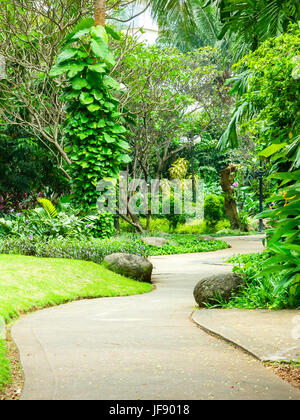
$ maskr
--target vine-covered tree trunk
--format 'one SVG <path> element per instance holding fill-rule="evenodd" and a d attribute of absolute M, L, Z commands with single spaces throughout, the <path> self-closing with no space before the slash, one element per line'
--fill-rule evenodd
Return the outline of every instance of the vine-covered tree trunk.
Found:
<path fill-rule="evenodd" d="M 95 20 L 94 25 L 97 26 L 102 25 L 100 26 L 105 26 L 106 12 L 106 0 L 95 0 L 94 3 L 94 18 Z"/>
<path fill-rule="evenodd" d="M 233 188 L 232 187 L 237 169 L 237 165 L 231 164 L 225 169 L 220 172 L 221 176 L 221 181 L 220 179 L 221 186 L 224 192 L 225 198 L 225 210 L 228 217 L 231 225 L 231 229 L 241 229 L 241 224 L 238 215 L 237 208 L 234 196 Z"/>

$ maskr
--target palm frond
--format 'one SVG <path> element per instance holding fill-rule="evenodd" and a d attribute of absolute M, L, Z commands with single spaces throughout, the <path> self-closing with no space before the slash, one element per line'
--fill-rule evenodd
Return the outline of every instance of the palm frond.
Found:
<path fill-rule="evenodd" d="M 175 24 L 178 20 L 182 20 L 186 28 L 187 27 L 194 27 L 195 23 L 193 9 L 193 0 L 151 0 L 150 2 L 153 16 L 157 19 L 159 24 L 163 25 L 170 17 Z"/>
<path fill-rule="evenodd" d="M 41 204 L 48 215 L 51 219 L 55 218 L 58 214 L 58 213 L 55 207 L 50 200 L 42 198 L 37 199 L 37 201 Z"/>

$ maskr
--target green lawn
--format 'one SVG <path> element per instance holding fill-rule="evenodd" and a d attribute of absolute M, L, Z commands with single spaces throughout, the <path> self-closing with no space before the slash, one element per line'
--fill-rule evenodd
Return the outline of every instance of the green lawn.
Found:
<path fill-rule="evenodd" d="M 150 292 L 152 288 L 151 284 L 134 281 L 109 271 L 97 264 L 85 261 L 61 259 L 45 259 L 15 255 L 0 255 L 0 315 L 8 322 L 15 318 L 21 313 L 27 312 L 32 310 L 60 304 L 82 298 L 92 298 L 103 297 L 124 296 Z M 9 369 L 4 342 L 0 340 L 0 389 L 10 379 Z"/>
<path fill-rule="evenodd" d="M 11 381 L 11 372 L 10 368 L 9 361 L 7 358 L 7 354 L 6 345 L 5 341 L 0 339 L 0 391 L 3 387 L 3 386 Z"/>

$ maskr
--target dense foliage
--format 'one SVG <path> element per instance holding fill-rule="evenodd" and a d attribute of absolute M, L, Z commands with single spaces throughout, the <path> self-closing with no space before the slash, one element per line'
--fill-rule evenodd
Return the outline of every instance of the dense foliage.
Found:
<path fill-rule="evenodd" d="M 235 264 L 234 272 L 245 276 L 246 286 L 237 293 L 232 298 L 228 303 L 218 300 L 216 301 L 224 307 L 235 307 L 251 309 L 257 308 L 280 309 L 300 307 L 300 295 L 295 295 L 294 292 L 284 280 L 284 273 L 280 270 L 276 273 L 271 275 L 263 270 L 263 266 L 267 264 L 270 254 L 266 252 L 262 254 L 251 254 L 239 255 L 231 258 L 227 261 Z"/>
<path fill-rule="evenodd" d="M 132 235 L 125 236 L 106 239 L 82 238 L 83 239 L 60 238 L 49 239 L 46 241 L 39 237 L 34 237 L 30 239 L 23 237 L 19 238 L 15 237 L 9 237 L 4 239 L 0 239 L 0 254 L 19 254 L 39 257 L 56 258 L 65 258 L 92 261 L 96 263 L 101 263 L 106 255 L 118 252 L 128 253 L 143 256 L 176 254 L 198 252 L 211 251 L 229 247 L 225 242 L 218 240 L 207 241 L 198 236 L 192 235 L 171 235 L 168 239 L 168 244 L 162 247 L 157 248 L 143 243 L 140 236 Z"/>
<path fill-rule="evenodd" d="M 206 197 L 204 207 L 205 220 L 206 220 L 209 228 L 213 230 L 215 230 L 217 223 L 221 220 L 225 218 L 224 198 L 220 195 L 219 196 L 211 194 Z"/>
<path fill-rule="evenodd" d="M 278 283 L 278 287 L 289 288 L 290 298 L 296 301 L 300 295 L 299 256 L 299 173 L 300 157 L 298 100 L 299 96 L 299 84 L 295 58 L 300 51 L 299 30 L 298 26 L 293 26 L 290 31 L 276 38 L 266 41 L 254 52 L 243 58 L 236 68 L 242 71 L 233 79 L 234 83 L 233 92 L 238 92 L 240 99 L 236 111 L 228 128 L 220 142 L 223 147 L 229 139 L 232 146 L 237 146 L 236 122 L 243 121 L 242 128 L 258 138 L 257 145 L 258 156 L 261 160 L 266 159 L 270 166 L 271 177 L 277 181 L 270 199 L 272 210 L 263 213 L 261 217 L 268 217 L 273 221 L 274 229 L 269 233 L 268 248 L 273 254 L 265 264 L 265 271 L 271 274 L 281 272 L 281 279 Z"/>

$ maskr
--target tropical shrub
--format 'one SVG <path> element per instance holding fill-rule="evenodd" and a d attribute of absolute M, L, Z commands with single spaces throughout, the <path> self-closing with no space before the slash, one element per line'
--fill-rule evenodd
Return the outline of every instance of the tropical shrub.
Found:
<path fill-rule="evenodd" d="M 174 232 L 179 224 L 181 223 L 185 223 L 187 216 L 187 215 L 182 209 L 182 201 L 180 198 L 173 194 L 171 194 L 165 201 L 170 204 L 170 213 L 163 216 L 168 220 L 169 224 L 169 230 Z M 181 214 L 177 214 L 177 213 L 180 208 L 183 212 Z"/>
<path fill-rule="evenodd" d="M 176 232 L 176 233 L 181 234 L 203 234 L 207 232 L 208 231 L 206 222 L 204 221 L 196 220 L 191 223 L 189 223 L 183 224 L 177 227 Z"/>
<path fill-rule="evenodd" d="M 96 234 L 95 223 L 96 216 L 81 218 L 78 216 L 61 212 L 54 218 L 50 218 L 43 208 L 37 208 L 36 209 L 23 213 L 15 213 L 4 218 L 0 218 L 0 237 L 11 236 L 31 238 L 36 236 L 45 238 L 70 237 L 76 237 L 89 236 Z"/>
<path fill-rule="evenodd" d="M 274 202 L 274 209 L 262 213 L 261 217 L 266 217 L 272 220 L 274 229 L 269 232 L 268 239 L 268 249 L 271 253 L 270 257 L 263 265 L 263 273 L 271 278 L 278 278 L 277 292 L 288 290 L 289 305 L 297 305 L 300 293 L 299 284 L 300 280 L 299 201 L 299 170 L 300 162 L 299 111 L 299 73 L 298 58 L 300 50 L 300 44 L 299 40 L 300 30 L 298 25 L 293 25 L 287 33 L 265 42 L 255 51 L 246 56 L 237 64 L 236 69 L 240 71 L 232 80 L 234 84 L 232 92 L 237 93 L 240 98 L 235 112 L 227 130 L 220 140 L 220 145 L 224 146 L 229 141 L 234 148 L 238 145 L 238 139 L 236 131 L 237 123 L 243 122 L 242 128 L 257 137 L 258 149 L 258 157 L 269 162 L 272 179 L 278 180 L 276 194 L 270 198 L 269 202 Z"/>
<path fill-rule="evenodd" d="M 274 208 L 263 213 L 262 216 L 268 217 L 274 228 L 269 231 L 268 236 L 268 250 L 272 253 L 270 258 L 263 264 L 263 272 L 270 275 L 280 273 L 281 277 L 277 285 L 277 290 L 288 290 L 289 296 L 289 303 L 294 306 L 300 304 L 300 236 L 299 232 L 300 218 L 300 169 L 294 172 L 280 173 L 274 175 L 275 178 L 282 180 L 279 195 L 271 198 L 274 203 Z"/>
<path fill-rule="evenodd" d="M 280 309 L 300 307 L 300 300 L 292 300 L 288 288 L 284 287 L 278 287 L 284 276 L 280 271 L 271 275 L 263 272 L 263 266 L 267 264 L 270 257 L 270 252 L 265 252 L 261 254 L 252 254 L 238 255 L 231 258 L 227 261 L 235 264 L 233 271 L 237 273 L 245 276 L 245 287 L 241 289 L 238 293 L 234 295 L 228 303 L 217 300 L 217 301 L 221 306 L 230 308 L 235 307 L 251 309 L 257 308 Z"/>
<path fill-rule="evenodd" d="M 62 173 L 57 167 L 55 157 L 51 155 L 51 151 L 44 146 L 40 144 L 38 139 L 16 125 L 3 125 L 2 119 L 0 122 L 0 213 L 8 213 L 11 209 L 20 210 L 34 206 L 37 196 L 41 196 L 42 192 L 52 195 L 53 193 L 60 194 L 65 191 L 68 191 L 69 183 Z M 7 108 L 1 104 L 2 110 Z"/>
<path fill-rule="evenodd" d="M 204 208 L 204 216 L 207 223 L 208 228 L 212 230 L 215 230 L 217 223 L 223 219 L 224 219 L 225 215 L 224 201 L 224 197 L 220 194 L 219 196 L 211 194 L 212 195 L 208 195 L 205 199 Z"/>

